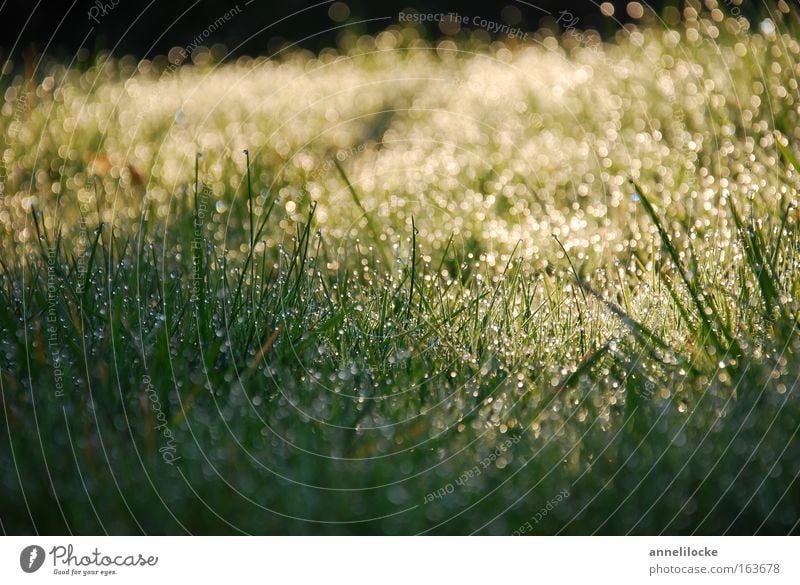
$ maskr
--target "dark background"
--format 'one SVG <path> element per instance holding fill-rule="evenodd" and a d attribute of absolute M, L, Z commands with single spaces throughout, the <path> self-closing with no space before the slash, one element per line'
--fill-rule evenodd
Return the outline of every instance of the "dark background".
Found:
<path fill-rule="evenodd" d="M 598 5 L 588 0 L 533 0 L 526 2 L 511 0 L 465 0 L 458 1 L 416 0 L 346 0 L 351 16 L 344 22 L 335 22 L 329 14 L 330 2 L 314 7 L 320 0 L 254 0 L 247 6 L 247 0 L 178 0 L 97 0 L 110 8 L 92 33 L 88 12 L 96 0 L 0 0 L 0 56 L 6 59 L 12 50 L 15 57 L 30 51 L 60 58 L 71 57 L 82 45 L 93 54 L 101 50 L 112 50 L 117 57 L 128 53 L 142 58 L 167 53 L 172 46 L 184 46 L 237 3 L 243 11 L 208 37 L 204 44 L 224 43 L 232 48 L 244 42 L 235 52 L 242 54 L 269 54 L 283 42 L 294 42 L 303 39 L 301 44 L 313 50 L 336 45 L 340 30 L 326 30 L 346 24 L 358 32 L 374 32 L 396 22 L 400 10 L 412 8 L 420 12 L 457 12 L 464 15 L 481 17 L 505 23 L 503 9 L 510 5 L 516 6 L 521 20 L 516 26 L 529 33 L 539 28 L 542 18 L 565 9 L 580 17 L 582 25 L 602 30 L 614 25 L 612 20 L 601 16 Z M 625 3 L 616 0 L 616 17 L 625 16 Z M 308 9 L 263 31 L 267 26 L 302 9 Z M 387 16 L 391 19 L 359 24 L 353 22 Z M 427 27 L 433 37 L 441 34 L 434 24 Z M 679 4 L 675 2 L 655 2 L 650 5 Z"/>
<path fill-rule="evenodd" d="M 43 54 L 56 59 L 70 59 L 82 46 L 89 57 L 107 49 L 117 56 L 130 54 L 142 59 L 167 53 L 172 46 L 185 47 L 198 35 L 238 2 L 231 0 L 0 0 L 0 61 L 11 57 L 15 64 Z M 356 32 L 376 32 L 396 22 L 401 10 L 412 8 L 420 12 L 455 12 L 472 17 L 477 16 L 516 26 L 529 33 L 548 25 L 547 16 L 566 9 L 581 19 L 578 28 L 594 28 L 607 37 L 619 26 L 615 20 L 627 21 L 626 0 L 611 0 L 616 9 L 614 18 L 602 17 L 597 3 L 587 0 L 415 0 L 346 0 L 350 15 L 346 21 L 337 22 L 329 15 L 330 1 L 320 5 L 319 0 L 251 0 L 238 0 L 242 12 L 210 35 L 202 44 L 224 43 L 238 54 L 262 55 L 272 53 L 286 42 L 297 42 L 312 50 L 336 45 L 343 25 Z M 95 2 L 109 6 L 107 15 L 98 17 L 99 25 L 89 21 L 88 12 Z M 655 0 L 645 4 L 661 13 L 665 6 L 683 6 L 683 0 Z M 429 37 L 438 37 L 443 33 L 433 24 L 426 26 Z M 744 15 L 750 7 L 761 3 L 745 0 L 741 8 Z M 519 23 L 509 22 L 507 6 L 517 6 L 509 13 L 518 17 Z M 389 16 L 389 19 L 362 23 L 356 21 Z M 719 8 L 726 9 L 726 2 L 719 0 Z M 303 13 L 285 18 L 302 9 Z M 284 20 L 265 30 L 266 26 Z"/>

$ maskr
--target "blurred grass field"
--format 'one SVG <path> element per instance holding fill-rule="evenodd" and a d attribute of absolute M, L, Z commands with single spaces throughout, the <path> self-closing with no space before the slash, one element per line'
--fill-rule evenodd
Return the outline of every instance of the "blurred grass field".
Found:
<path fill-rule="evenodd" d="M 166 60 L 101 59 L 89 66 L 50 63 L 31 79 L 2 77 L 3 194 L 0 203 L 0 436 L 0 520 L 6 533 L 511 534 L 797 533 L 800 511 L 798 425 L 800 270 L 798 36 L 784 21 L 733 19 L 717 13 L 695 14 L 672 29 L 630 26 L 606 44 L 590 33 L 540 34 L 530 43 L 487 41 L 479 34 L 456 41 L 425 41 L 414 27 L 396 27 L 316 55 L 297 49 L 276 56 L 171 68 Z"/>

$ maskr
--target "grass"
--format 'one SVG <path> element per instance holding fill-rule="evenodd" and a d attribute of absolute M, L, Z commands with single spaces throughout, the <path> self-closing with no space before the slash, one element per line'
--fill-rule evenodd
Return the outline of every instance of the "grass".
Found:
<path fill-rule="evenodd" d="M 22 131 L 10 132 L 14 109 L 5 107 L 0 123 L 10 147 L 0 221 L 4 227 L 0 279 L 0 388 L 2 392 L 0 522 L 7 533 L 513 533 L 565 489 L 569 495 L 532 527 L 534 533 L 797 533 L 798 421 L 800 258 L 797 112 L 780 95 L 797 89 L 792 68 L 800 47 L 790 34 L 737 30 L 702 16 L 679 29 L 682 42 L 652 27 L 600 50 L 542 39 L 543 47 L 498 47 L 464 40 L 463 51 L 427 45 L 403 28 L 344 52 L 181 70 L 166 80 L 146 64 L 133 73 L 124 58 L 76 74 L 56 65 L 35 91 L 19 79 L 6 90 L 6 100 L 30 91 L 32 107 Z M 561 100 L 537 82 L 557 72 Z M 782 67 L 761 73 L 768 56 Z M 625 57 L 626 75 L 610 74 Z"/>

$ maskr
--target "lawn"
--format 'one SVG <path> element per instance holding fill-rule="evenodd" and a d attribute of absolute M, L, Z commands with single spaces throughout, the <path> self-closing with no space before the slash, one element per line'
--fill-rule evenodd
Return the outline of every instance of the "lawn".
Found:
<path fill-rule="evenodd" d="M 682 24 L 622 28 L 610 41 L 574 29 L 501 42 L 478 32 L 451 40 L 425 40 L 418 27 L 393 25 L 377 36 L 342 36 L 342 47 L 315 54 L 296 48 L 268 58 L 223 59 L 213 51 L 200 52 L 193 64 L 172 67 L 165 56 L 141 62 L 128 57 L 43 63 L 31 76 L 1 77 L 2 195 L 0 202 L 0 522 L 5 533 L 220 534 L 797 534 L 800 521 L 800 338 L 800 162 L 800 42 L 782 19 L 748 22 L 716 13 L 689 14 Z"/>

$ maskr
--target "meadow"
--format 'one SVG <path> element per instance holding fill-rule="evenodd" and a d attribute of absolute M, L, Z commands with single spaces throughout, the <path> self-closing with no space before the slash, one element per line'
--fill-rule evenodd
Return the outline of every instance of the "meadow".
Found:
<path fill-rule="evenodd" d="M 485 30 L 431 41 L 412 25 L 393 25 L 375 36 L 344 35 L 341 47 L 314 54 L 296 47 L 269 58 L 224 59 L 215 48 L 196 51 L 191 62 L 172 68 L 169 56 L 140 61 L 127 57 L 42 63 L 33 74 L 0 77 L 3 193 L 0 202 L 0 520 L 4 533 L 81 534 L 797 534 L 800 521 L 800 403 L 800 325 L 800 162 L 800 42 L 781 17 L 754 22 L 716 12 L 685 12 L 682 22 L 626 27 L 607 43 L 590 31 L 534 32 L 528 41 L 490 39 Z"/>

